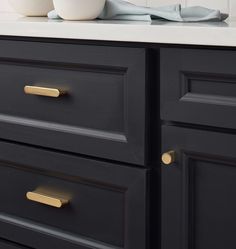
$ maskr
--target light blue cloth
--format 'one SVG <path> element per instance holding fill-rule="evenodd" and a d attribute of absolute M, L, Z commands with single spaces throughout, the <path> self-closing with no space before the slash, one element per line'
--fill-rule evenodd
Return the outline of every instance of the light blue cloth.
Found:
<path fill-rule="evenodd" d="M 218 10 L 210 9 L 198 6 L 183 8 L 182 9 L 180 4 L 155 8 L 137 6 L 128 2 L 121 0 L 106 0 L 106 3 L 104 9 L 98 18 L 104 20 L 122 20 L 145 21 L 150 21 L 153 19 L 162 19 L 171 21 L 182 22 L 188 22 L 211 21 L 224 21 L 229 15 L 222 13 Z M 48 18 L 52 19 L 56 19 L 61 18 L 57 14 L 55 10 L 48 13 Z"/>

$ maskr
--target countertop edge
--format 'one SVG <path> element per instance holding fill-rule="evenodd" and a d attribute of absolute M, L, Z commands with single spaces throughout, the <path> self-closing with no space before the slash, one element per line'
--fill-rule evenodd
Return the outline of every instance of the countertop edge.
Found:
<path fill-rule="evenodd" d="M 236 23 L 235 27 L 227 26 L 205 26 L 201 23 L 197 24 L 184 24 L 160 22 L 160 21 L 156 24 L 147 24 L 135 22 L 134 24 L 128 24 L 125 22 L 118 22 L 120 21 L 110 23 L 94 21 L 96 22 L 69 22 L 45 21 L 46 17 L 43 21 L 25 21 L 28 19 L 24 17 L 24 21 L 12 20 L 0 20 L 0 36 L 12 36 L 44 38 L 70 39 L 87 40 L 109 41 L 126 42 L 149 43 L 174 44 L 191 45 L 219 46 L 232 47 L 236 47 Z"/>

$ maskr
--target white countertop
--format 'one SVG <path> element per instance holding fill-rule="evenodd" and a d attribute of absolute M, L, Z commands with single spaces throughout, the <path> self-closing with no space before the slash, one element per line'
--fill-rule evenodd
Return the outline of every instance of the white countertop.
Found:
<path fill-rule="evenodd" d="M 2 14 L 0 16 L 0 35 L 7 36 L 20 36 L 33 37 L 56 38 L 76 39 L 95 40 L 117 41 L 136 42 L 155 43 L 178 44 L 206 45 L 219 46 L 236 46 L 236 20 L 227 20 L 226 22 L 206 23 L 180 23 L 161 21 L 146 22 L 116 21 L 85 21 L 81 22 L 77 21 L 48 20 L 47 18 L 34 18 L 24 17 L 14 14 Z"/>

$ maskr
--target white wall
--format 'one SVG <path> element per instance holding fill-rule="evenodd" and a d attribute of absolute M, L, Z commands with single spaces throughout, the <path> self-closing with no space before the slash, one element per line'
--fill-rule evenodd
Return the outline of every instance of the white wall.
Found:
<path fill-rule="evenodd" d="M 0 12 L 3 11 L 8 11 L 6 12 L 12 11 L 12 10 L 8 3 L 8 0 L 0 0 Z"/>
<path fill-rule="evenodd" d="M 236 0 L 128 0 L 131 2 L 142 5 L 153 6 L 165 5 L 177 3 L 181 3 L 183 6 L 200 5 L 212 8 L 220 9 L 225 12 L 230 13 L 230 15 L 236 17 Z M 13 11 L 9 5 L 7 0 L 0 0 L 0 11 L 4 11 L 11 12 Z"/>

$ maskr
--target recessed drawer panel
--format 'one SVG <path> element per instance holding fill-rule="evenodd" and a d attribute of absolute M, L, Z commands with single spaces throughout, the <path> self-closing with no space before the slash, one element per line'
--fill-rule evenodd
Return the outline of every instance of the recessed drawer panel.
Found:
<path fill-rule="evenodd" d="M 141 48 L 126 48 L 48 43 L 13 41 L 0 41 L 0 137 L 16 141 L 87 155 L 143 165 L 145 160 L 145 75 L 146 50 Z"/>
<path fill-rule="evenodd" d="M 187 49 L 163 48 L 161 51 L 161 117 L 165 120 L 190 123 L 229 128 L 236 128 L 236 121 L 235 117 L 236 107 L 236 71 L 235 67 L 236 55 L 236 51 L 211 50 L 203 49 Z"/>
<path fill-rule="evenodd" d="M 36 248 L 52 249 L 43 239 L 36 242 L 27 237 L 31 232 L 33 236 L 50 236 L 53 243 L 57 243 L 52 239 L 65 241 L 79 248 L 93 248 L 102 249 L 115 248 L 146 249 L 146 200 L 147 170 L 139 169 L 90 160 L 81 159 L 77 157 L 7 143 L 0 143 L 0 197 L 1 201 L 0 210 L 0 237 Z"/>

